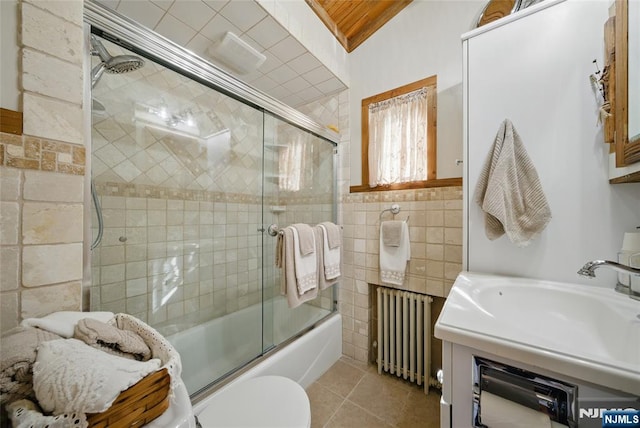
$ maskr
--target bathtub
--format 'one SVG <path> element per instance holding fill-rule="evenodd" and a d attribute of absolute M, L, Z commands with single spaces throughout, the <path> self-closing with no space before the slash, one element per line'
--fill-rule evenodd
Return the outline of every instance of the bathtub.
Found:
<path fill-rule="evenodd" d="M 342 326 L 341 317 L 337 312 L 329 316 L 327 310 L 304 304 L 294 309 L 289 309 L 285 299 L 279 296 L 262 305 L 255 305 L 166 337 L 181 355 L 183 369 L 182 378 L 190 395 L 206 396 L 194 406 L 194 414 L 205 408 L 207 401 L 228 386 L 237 381 L 263 375 L 280 375 L 290 378 L 306 388 L 340 358 L 342 350 Z M 268 323 L 264 330 L 266 346 L 288 341 L 285 346 L 277 346 L 251 364 L 250 368 L 223 387 L 208 396 L 203 391 L 212 381 L 249 362 L 261 353 L 263 344 L 261 321 L 263 308 L 267 320 L 273 315 L 273 323 Z M 300 329 L 313 327 L 309 331 L 292 341 L 287 340 Z"/>

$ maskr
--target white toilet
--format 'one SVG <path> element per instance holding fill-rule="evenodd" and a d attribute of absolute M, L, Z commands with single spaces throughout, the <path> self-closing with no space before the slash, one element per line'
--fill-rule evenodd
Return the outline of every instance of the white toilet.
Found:
<path fill-rule="evenodd" d="M 310 404 L 306 393 L 302 387 L 293 380 L 280 376 L 261 376 L 236 383 L 213 397 L 207 407 L 197 415 L 202 428 L 240 427 L 247 428 L 269 427 L 288 428 L 309 428 L 311 424 Z"/>

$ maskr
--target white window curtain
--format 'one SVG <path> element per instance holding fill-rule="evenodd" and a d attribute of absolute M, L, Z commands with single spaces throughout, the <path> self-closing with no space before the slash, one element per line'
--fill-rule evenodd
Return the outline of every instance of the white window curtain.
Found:
<path fill-rule="evenodd" d="M 397 183 L 427 180 L 427 129 L 428 93 L 430 89 L 425 87 L 415 91 L 373 104 L 369 105 L 369 142 L 368 146 L 369 184 L 372 187 Z"/>
<path fill-rule="evenodd" d="M 309 177 L 313 175 L 313 166 L 311 150 L 312 146 L 309 141 L 309 134 L 297 132 L 290 137 L 286 147 L 280 150 L 278 167 L 279 171 L 279 189 L 285 191 L 300 191 L 311 181 Z"/>

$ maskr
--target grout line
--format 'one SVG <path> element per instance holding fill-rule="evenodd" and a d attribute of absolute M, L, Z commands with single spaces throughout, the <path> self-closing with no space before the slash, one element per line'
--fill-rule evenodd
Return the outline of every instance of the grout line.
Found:
<path fill-rule="evenodd" d="M 393 427 L 395 427 L 395 425 L 390 423 L 386 420 L 381 418 L 365 408 L 354 402 L 350 400 L 346 399 L 344 400 L 347 401 L 351 404 L 359 408 L 368 414 L 372 416 L 387 425 Z"/>
<path fill-rule="evenodd" d="M 346 400 L 347 399 L 343 399 L 342 401 L 335 409 L 329 417 L 323 426 L 323 428 L 327 427 L 333 418 L 337 413 L 338 411 L 342 406 Z"/>

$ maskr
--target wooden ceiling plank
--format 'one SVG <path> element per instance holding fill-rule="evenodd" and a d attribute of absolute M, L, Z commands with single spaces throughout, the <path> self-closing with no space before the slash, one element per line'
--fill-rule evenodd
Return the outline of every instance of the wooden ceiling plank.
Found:
<path fill-rule="evenodd" d="M 413 0 L 304 0 L 311 8 L 344 48 L 348 52 L 352 51 L 409 4 Z"/>
<path fill-rule="evenodd" d="M 342 21 L 351 14 L 357 11 L 358 3 L 351 1 L 341 1 L 337 2 L 335 7 L 330 10 L 330 15 L 336 24 L 342 29 L 341 21 Z"/>
<path fill-rule="evenodd" d="M 369 16 L 368 12 L 371 6 L 368 4 L 360 3 L 359 5 L 355 5 L 350 9 L 348 13 L 344 13 L 340 18 L 335 20 L 338 26 L 348 39 L 356 30 L 363 25 L 360 23 L 363 18 Z"/>
<path fill-rule="evenodd" d="M 385 11 L 395 3 L 395 1 L 381 1 L 370 1 L 360 5 L 358 9 L 354 9 L 353 13 L 346 19 L 342 22 L 338 22 L 338 26 L 348 39 L 350 39 L 359 33 L 367 26 L 368 22 L 376 22 Z"/>

